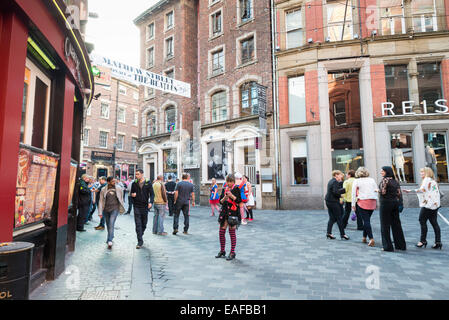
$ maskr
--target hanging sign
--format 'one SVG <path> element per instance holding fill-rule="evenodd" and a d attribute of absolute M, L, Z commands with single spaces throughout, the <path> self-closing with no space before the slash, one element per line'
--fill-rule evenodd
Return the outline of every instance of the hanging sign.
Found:
<path fill-rule="evenodd" d="M 135 84 L 153 88 L 161 91 L 178 95 L 189 98 L 191 98 L 191 87 L 189 83 L 182 82 L 169 77 L 164 76 L 139 68 L 135 67 L 116 61 L 112 59 L 96 55 L 91 55 L 90 57 L 93 65 L 110 68 L 112 77 L 127 81 Z"/>

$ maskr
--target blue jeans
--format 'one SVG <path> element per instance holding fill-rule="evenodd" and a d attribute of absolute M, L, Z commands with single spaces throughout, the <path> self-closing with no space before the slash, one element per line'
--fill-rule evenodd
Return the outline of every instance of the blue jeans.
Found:
<path fill-rule="evenodd" d="M 119 211 L 117 210 L 115 210 L 111 212 L 103 212 L 103 215 L 105 219 L 108 233 L 107 240 L 107 242 L 112 241 L 114 237 L 114 227 Z"/>
<path fill-rule="evenodd" d="M 165 204 L 163 205 L 154 205 L 154 209 L 153 228 L 153 233 L 163 233 L 164 231 L 164 221 L 166 213 L 166 206 Z"/>

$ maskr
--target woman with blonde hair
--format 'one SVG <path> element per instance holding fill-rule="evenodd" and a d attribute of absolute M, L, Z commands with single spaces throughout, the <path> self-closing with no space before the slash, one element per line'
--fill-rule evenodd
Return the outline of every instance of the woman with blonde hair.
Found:
<path fill-rule="evenodd" d="M 327 193 L 325 197 L 326 205 L 328 209 L 329 218 L 326 237 L 332 240 L 336 238 L 332 234 L 332 228 L 336 221 L 340 232 L 340 237 L 345 240 L 349 240 L 349 237 L 345 233 L 342 220 L 343 214 L 343 208 L 340 202 L 341 196 L 347 191 L 343 187 L 343 180 L 344 174 L 339 170 L 333 170 L 332 173 L 332 179 L 328 181 L 327 189 Z"/>
<path fill-rule="evenodd" d="M 370 220 L 373 212 L 376 208 L 378 195 L 378 189 L 376 183 L 373 178 L 369 177 L 369 171 L 364 167 L 359 167 L 356 172 L 355 175 L 357 179 L 353 182 L 352 189 L 352 210 L 356 212 L 361 216 L 363 223 L 363 235 L 362 242 L 367 244 L 367 235 L 370 240 L 367 246 L 374 247 L 375 244 L 372 231 Z"/>
<path fill-rule="evenodd" d="M 415 246 L 421 248 L 427 246 L 426 235 L 427 237 L 427 220 L 429 220 L 434 230 L 435 236 L 435 244 L 431 247 L 434 249 L 442 249 L 441 236 L 441 231 L 437 220 L 438 214 L 438 210 L 440 206 L 440 193 L 438 185 L 435 179 L 433 170 L 430 167 L 420 168 L 420 173 L 422 180 L 420 188 L 413 191 L 417 193 L 418 198 L 421 209 L 419 217 L 419 221 L 421 226 L 421 233 L 420 242 Z M 411 192 L 412 190 L 403 190 L 407 193 Z"/>

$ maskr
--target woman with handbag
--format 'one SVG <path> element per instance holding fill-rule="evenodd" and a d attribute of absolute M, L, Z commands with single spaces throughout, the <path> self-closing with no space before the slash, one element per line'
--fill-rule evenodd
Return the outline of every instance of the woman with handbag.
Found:
<path fill-rule="evenodd" d="M 328 183 L 327 188 L 327 192 L 325 198 L 326 205 L 328 209 L 329 218 L 326 237 L 332 240 L 336 238 L 332 234 L 332 228 L 336 221 L 338 226 L 340 233 L 341 239 L 347 240 L 351 239 L 345 233 L 342 220 L 343 214 L 343 208 L 341 203 L 340 205 L 340 198 L 346 191 L 343 187 L 343 180 L 344 174 L 339 170 L 334 170 L 332 173 L 332 179 Z"/>
<path fill-rule="evenodd" d="M 419 217 L 419 221 L 421 226 L 421 238 L 416 247 L 422 248 L 427 246 L 426 235 L 427 237 L 427 220 L 429 220 L 434 230 L 435 236 L 435 244 L 431 247 L 434 249 L 442 249 L 441 236 L 441 231 L 437 220 L 438 216 L 438 210 L 440 206 L 440 193 L 438 185 L 435 179 L 433 169 L 426 167 L 420 169 L 421 178 L 423 179 L 420 188 L 414 190 L 417 194 L 421 209 Z M 403 190 L 407 193 L 411 192 L 413 190 Z"/>
<path fill-rule="evenodd" d="M 107 185 L 101 191 L 99 199 L 98 209 L 98 213 L 100 218 L 105 217 L 106 224 L 108 233 L 107 238 L 108 249 L 112 249 L 112 241 L 114 237 L 114 228 L 117 217 L 119 213 L 122 214 L 126 212 L 123 199 L 123 190 L 120 186 L 116 185 L 116 180 L 112 176 L 107 178 Z"/>
<path fill-rule="evenodd" d="M 212 178 L 212 182 L 210 192 L 210 198 L 209 202 L 211 206 L 211 211 L 212 211 L 210 216 L 214 216 L 215 215 L 215 211 L 216 209 L 219 214 L 219 208 L 218 206 L 219 202 L 219 198 L 220 196 L 218 190 L 218 186 L 215 178 Z"/>
<path fill-rule="evenodd" d="M 382 167 L 381 174 L 383 178 L 379 186 L 380 214 L 381 233 L 382 237 L 383 251 L 394 251 L 393 245 L 391 240 L 390 229 L 393 235 L 395 249 L 400 250 L 406 250 L 406 244 L 399 214 L 402 210 L 403 206 L 403 200 L 400 186 L 396 179 L 395 179 L 393 170 L 390 166 Z"/>
<path fill-rule="evenodd" d="M 229 255 L 225 260 L 231 260 L 235 259 L 236 235 L 236 230 L 241 221 L 239 205 L 241 202 L 241 191 L 235 183 L 235 179 L 234 175 L 230 174 L 226 177 L 226 187 L 222 191 L 220 198 L 220 202 L 222 205 L 222 209 L 218 221 L 220 224 L 219 233 L 220 247 L 220 251 L 216 257 L 217 258 L 226 257 L 225 246 L 226 240 L 225 238 L 226 230 L 229 226 L 229 233 L 231 241 L 231 250 Z"/>
<path fill-rule="evenodd" d="M 359 167 L 355 173 L 356 180 L 353 182 L 352 189 L 352 209 L 354 212 L 358 212 L 363 222 L 363 235 L 362 242 L 367 244 L 367 235 L 370 240 L 367 246 L 374 247 L 375 244 L 372 231 L 370 220 L 373 212 L 376 208 L 378 195 L 378 189 L 376 183 L 373 178 L 369 177 L 369 171 L 363 167 Z"/>

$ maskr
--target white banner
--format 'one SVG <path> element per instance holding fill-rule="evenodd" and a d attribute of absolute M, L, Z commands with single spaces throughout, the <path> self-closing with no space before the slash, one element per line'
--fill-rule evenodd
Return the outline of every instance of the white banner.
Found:
<path fill-rule="evenodd" d="M 111 76 L 133 83 L 137 85 L 141 85 L 163 91 L 164 92 L 180 95 L 191 99 L 191 88 L 190 84 L 164 76 L 139 68 L 130 66 L 108 58 L 92 54 L 90 57 L 92 65 L 103 66 L 111 69 Z"/>

